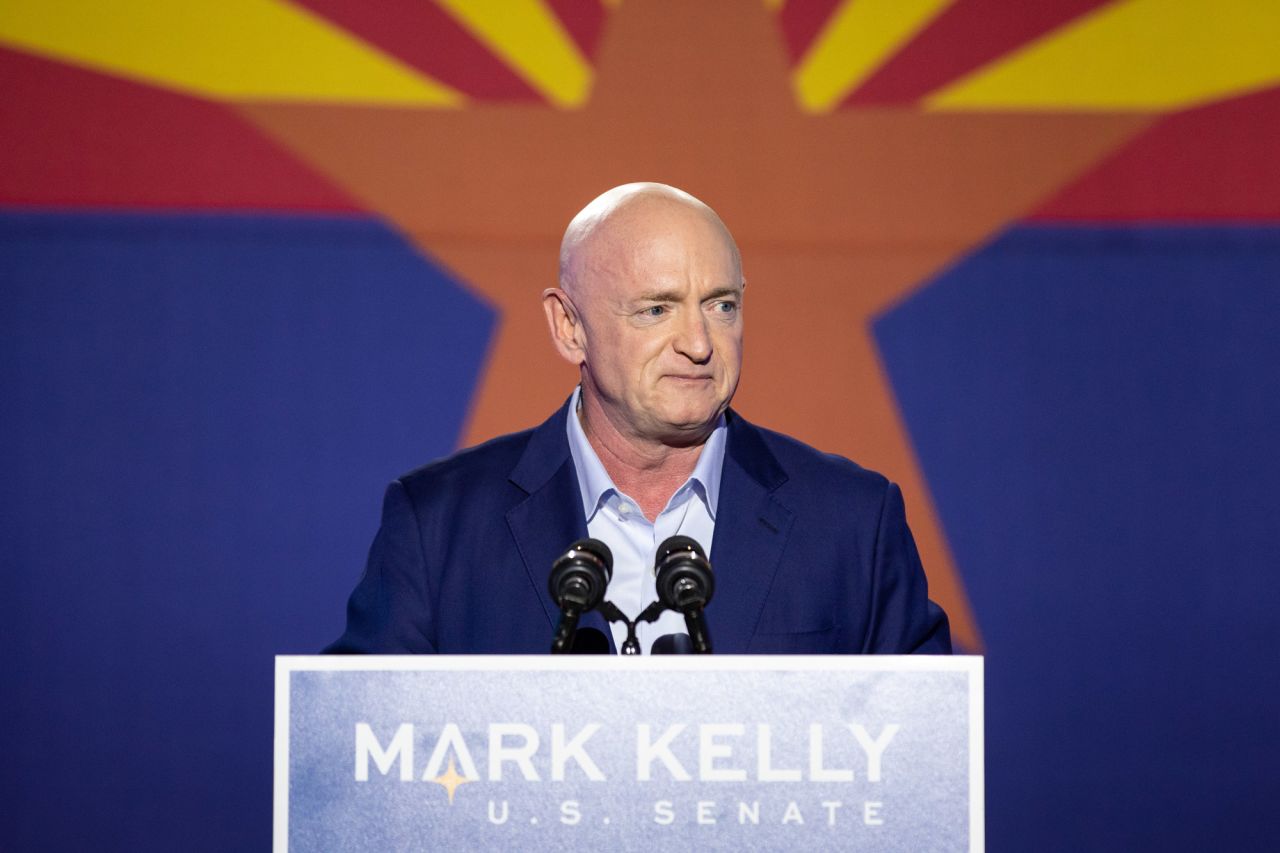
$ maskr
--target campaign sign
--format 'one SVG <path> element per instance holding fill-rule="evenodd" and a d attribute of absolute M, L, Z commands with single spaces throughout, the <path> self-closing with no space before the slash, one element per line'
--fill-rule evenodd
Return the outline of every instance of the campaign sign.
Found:
<path fill-rule="evenodd" d="M 973 657 L 817 656 L 493 657 L 406 656 L 402 657 L 278 657 L 277 662 L 274 843 L 277 851 L 504 849 L 686 850 L 706 847 L 743 850 L 980 850 L 983 846 L 982 658 Z"/>

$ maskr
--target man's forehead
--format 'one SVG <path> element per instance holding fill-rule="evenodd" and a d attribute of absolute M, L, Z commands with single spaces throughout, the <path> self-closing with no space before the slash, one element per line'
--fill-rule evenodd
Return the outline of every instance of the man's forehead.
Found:
<path fill-rule="evenodd" d="M 741 290 L 742 278 L 736 256 L 730 244 L 711 228 L 703 228 L 697 231 L 654 230 L 643 232 L 621 232 L 612 239 L 603 239 L 584 252 L 577 283 L 581 288 L 619 299 L 686 296 L 691 289 L 697 294 Z"/>
<path fill-rule="evenodd" d="M 643 272 L 647 270 L 682 269 L 694 265 L 704 266 L 722 264 L 737 266 L 736 252 L 730 236 L 713 214 L 688 207 L 659 204 L 620 211 L 599 226 L 577 249 L 591 267 Z"/>
<path fill-rule="evenodd" d="M 687 286 L 668 287 L 660 285 L 635 287 L 623 295 L 628 299 L 645 302 L 676 302 L 683 301 L 692 295 L 701 301 L 736 296 L 743 290 L 741 282 L 731 284 L 721 280 L 709 280 L 705 282 L 695 284 L 691 287 Z"/>

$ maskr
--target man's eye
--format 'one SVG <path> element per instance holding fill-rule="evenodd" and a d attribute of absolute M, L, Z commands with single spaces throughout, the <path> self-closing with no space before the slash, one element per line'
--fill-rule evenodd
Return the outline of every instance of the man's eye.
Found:
<path fill-rule="evenodd" d="M 653 317 L 657 317 L 662 316 L 665 312 L 665 307 L 660 305 L 656 305 L 643 309 L 641 313 L 646 316 Z"/>
<path fill-rule="evenodd" d="M 728 301 L 722 301 L 715 304 L 715 308 L 718 312 L 727 314 L 735 312 L 738 307 L 736 302 Z"/>

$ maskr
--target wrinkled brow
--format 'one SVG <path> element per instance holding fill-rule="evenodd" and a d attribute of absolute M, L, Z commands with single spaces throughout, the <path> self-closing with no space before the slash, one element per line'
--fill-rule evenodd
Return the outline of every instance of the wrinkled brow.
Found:
<path fill-rule="evenodd" d="M 671 290 L 663 290 L 659 291 L 646 291 L 633 298 L 636 302 L 644 302 L 673 303 L 682 301 L 684 295 L 681 291 Z M 732 296 L 737 297 L 742 290 L 738 287 L 724 286 L 715 289 L 701 297 L 700 302 Z"/>

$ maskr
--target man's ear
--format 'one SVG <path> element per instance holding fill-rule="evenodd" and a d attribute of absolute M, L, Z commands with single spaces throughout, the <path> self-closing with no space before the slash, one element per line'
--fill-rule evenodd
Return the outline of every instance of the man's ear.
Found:
<path fill-rule="evenodd" d="M 544 311 L 553 343 L 560 355 L 575 366 L 579 366 L 584 362 L 586 357 L 580 317 L 566 293 L 561 288 L 549 288 L 543 291 L 542 300 Z"/>

